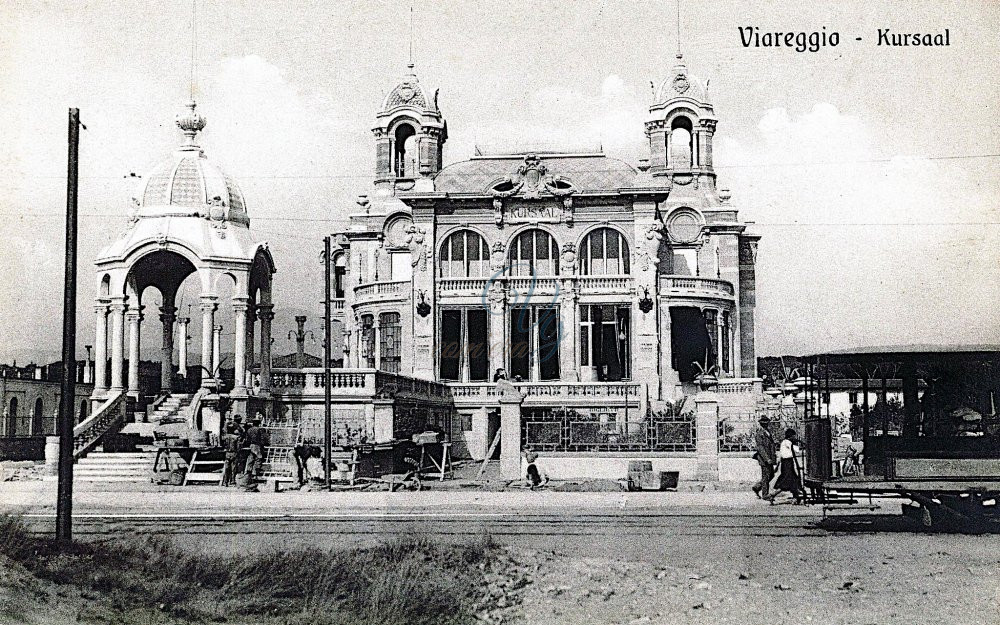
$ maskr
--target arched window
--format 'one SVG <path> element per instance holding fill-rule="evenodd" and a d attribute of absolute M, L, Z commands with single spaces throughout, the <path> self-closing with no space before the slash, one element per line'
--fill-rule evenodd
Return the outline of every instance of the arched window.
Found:
<path fill-rule="evenodd" d="M 416 165 L 417 151 L 415 147 L 416 140 L 415 138 L 416 132 L 412 125 L 406 124 L 401 124 L 395 129 L 394 140 L 394 172 L 397 177 L 406 177 L 411 178 L 416 176 Z"/>
<path fill-rule="evenodd" d="M 623 235 L 617 230 L 610 228 L 600 228 L 589 233 L 583 240 L 579 253 L 581 275 L 626 275 L 630 273 L 630 265 L 628 245 Z"/>
<path fill-rule="evenodd" d="M 16 436 L 18 431 L 18 399 L 14 397 L 10 400 L 7 418 L 8 418 L 7 430 L 6 434 L 11 437 Z"/>
<path fill-rule="evenodd" d="M 362 366 L 369 368 L 375 368 L 375 338 L 374 315 L 362 315 L 361 319 L 360 354 Z"/>
<path fill-rule="evenodd" d="M 31 428 L 31 435 L 36 436 L 42 435 L 45 431 L 44 415 L 43 411 L 44 407 L 42 398 L 37 398 L 34 405 Z"/>
<path fill-rule="evenodd" d="M 380 370 L 392 373 L 399 373 L 401 366 L 401 335 L 402 329 L 399 313 L 383 313 L 379 316 L 380 344 L 380 359 L 379 366 Z"/>
<path fill-rule="evenodd" d="M 446 278 L 489 277 L 489 252 L 485 241 L 476 231 L 462 230 L 449 235 L 446 239 L 441 249 L 440 260 L 440 276 Z"/>
<path fill-rule="evenodd" d="M 528 230 L 517 235 L 511 244 L 509 256 L 511 276 L 555 276 L 559 274 L 559 255 L 555 239 L 545 231 L 539 230 Z"/>
<path fill-rule="evenodd" d="M 671 131 L 669 135 L 668 156 L 668 167 L 675 168 L 688 168 L 694 166 L 694 136 L 692 123 L 687 117 L 679 116 L 674 119 L 671 125 Z"/>

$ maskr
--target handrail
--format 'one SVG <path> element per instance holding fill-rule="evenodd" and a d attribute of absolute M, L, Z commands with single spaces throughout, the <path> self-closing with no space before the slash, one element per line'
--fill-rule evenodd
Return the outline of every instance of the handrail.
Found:
<path fill-rule="evenodd" d="M 73 431 L 73 455 L 74 461 L 80 459 L 93 449 L 104 435 L 114 427 L 124 421 L 125 417 L 126 396 L 124 392 L 119 391 L 109 398 L 86 419 L 75 427 Z"/>

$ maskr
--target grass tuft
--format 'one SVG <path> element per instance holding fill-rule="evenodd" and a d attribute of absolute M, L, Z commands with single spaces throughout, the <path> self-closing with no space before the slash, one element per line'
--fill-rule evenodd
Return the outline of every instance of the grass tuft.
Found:
<path fill-rule="evenodd" d="M 74 586 L 86 593 L 96 593 L 114 611 L 134 615 L 136 610 L 169 614 L 177 622 L 287 622 L 289 617 L 301 624 L 333 625 L 337 623 L 403 625 L 470 623 L 475 608 L 488 600 L 482 569 L 501 554 L 498 546 L 488 534 L 468 544 L 444 544 L 420 535 L 396 539 L 371 547 L 337 551 L 307 549 L 225 557 L 185 553 L 166 538 L 148 537 L 62 545 L 51 539 L 31 534 L 19 518 L 0 514 L 0 555 L 20 563 L 38 579 Z"/>

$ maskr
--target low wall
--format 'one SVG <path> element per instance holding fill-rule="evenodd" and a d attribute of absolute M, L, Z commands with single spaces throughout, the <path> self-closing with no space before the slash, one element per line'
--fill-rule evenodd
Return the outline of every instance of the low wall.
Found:
<path fill-rule="evenodd" d="M 601 479 L 618 480 L 627 478 L 628 462 L 636 460 L 652 461 L 653 471 L 678 471 L 681 480 L 694 480 L 697 469 L 697 457 L 693 454 L 647 455 L 571 454 L 546 453 L 541 455 L 537 462 L 548 474 L 552 479 Z M 724 454 L 719 457 L 719 480 L 731 482 L 755 482 L 759 477 L 758 463 L 747 454 Z"/>
<path fill-rule="evenodd" d="M 35 461 L 44 459 L 46 436 L 38 436 L 36 437 L 24 437 L 0 438 L 0 460 L 31 460 Z"/>

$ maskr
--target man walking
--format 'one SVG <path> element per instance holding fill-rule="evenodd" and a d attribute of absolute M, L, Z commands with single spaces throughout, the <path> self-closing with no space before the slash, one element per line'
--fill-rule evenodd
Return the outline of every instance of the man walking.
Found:
<path fill-rule="evenodd" d="M 759 420 L 759 425 L 755 430 L 753 435 L 755 451 L 753 456 L 758 462 L 761 473 L 760 481 L 751 488 L 758 498 L 767 499 L 770 493 L 770 483 L 774 475 L 776 461 L 775 452 L 775 442 L 768 428 L 770 420 L 766 415 L 762 415 Z"/>

